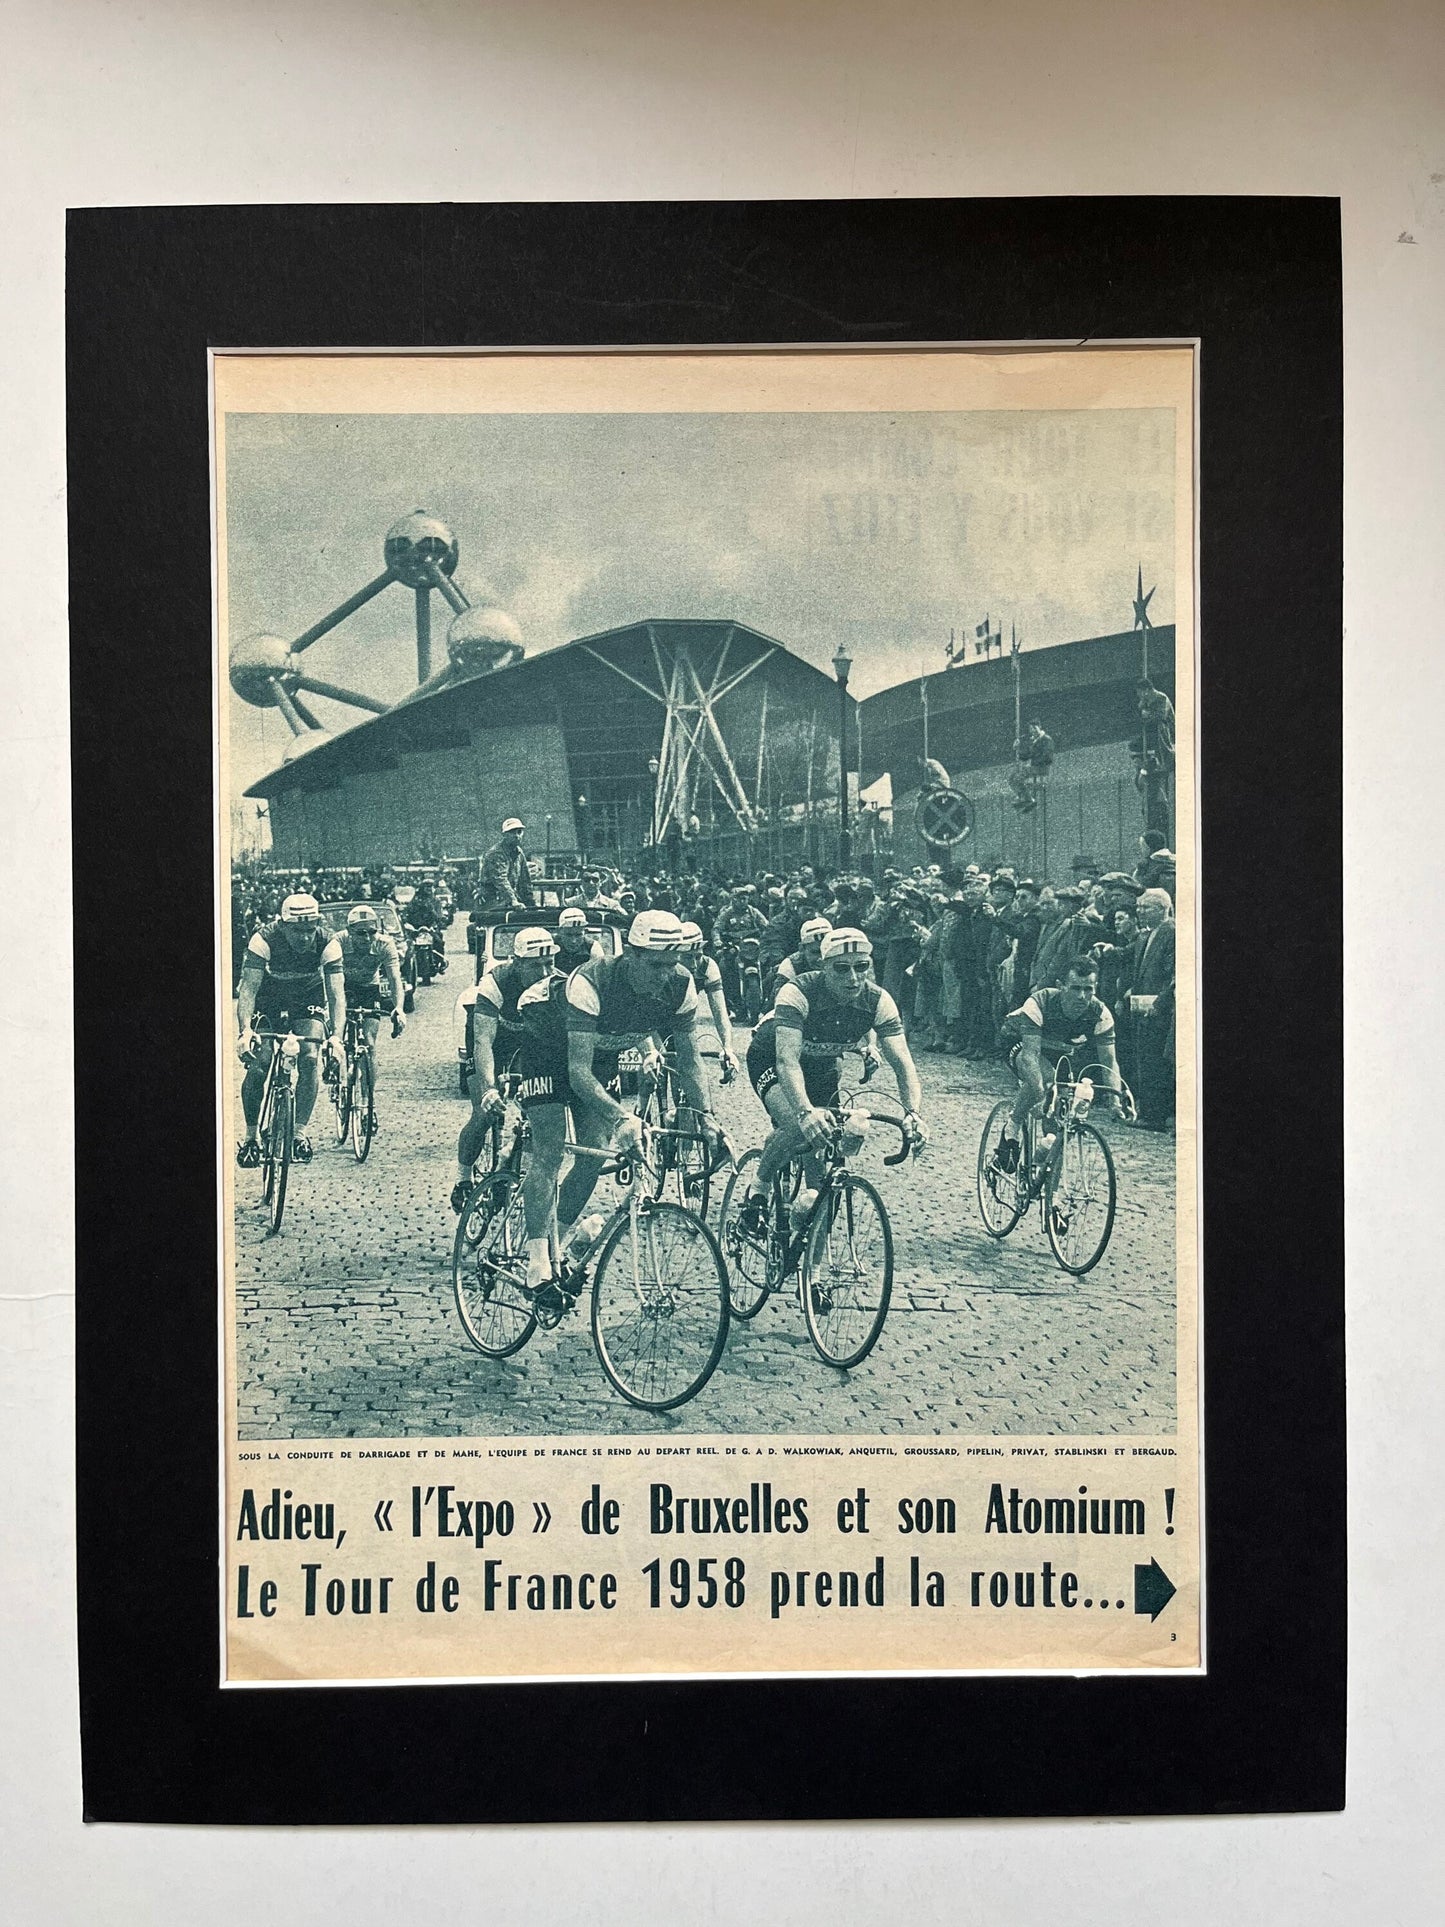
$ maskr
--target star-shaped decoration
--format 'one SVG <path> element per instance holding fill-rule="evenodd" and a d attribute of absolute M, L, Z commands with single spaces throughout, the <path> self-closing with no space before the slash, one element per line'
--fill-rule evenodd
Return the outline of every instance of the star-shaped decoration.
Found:
<path fill-rule="evenodd" d="M 1133 603 L 1135 628 L 1147 628 L 1151 626 L 1148 615 L 1148 607 L 1157 586 L 1151 588 L 1146 594 L 1143 590 L 1142 579 L 1142 565 L 1138 572 L 1136 596 Z"/>

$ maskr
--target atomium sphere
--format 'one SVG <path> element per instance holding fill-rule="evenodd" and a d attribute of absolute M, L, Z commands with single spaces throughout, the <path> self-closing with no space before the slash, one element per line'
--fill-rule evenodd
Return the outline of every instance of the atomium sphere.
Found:
<path fill-rule="evenodd" d="M 447 649 L 452 668 L 457 674 L 473 676 L 509 666 L 523 658 L 525 651 L 519 627 L 510 613 L 495 607 L 461 610 L 453 620 L 447 633 Z"/>
<path fill-rule="evenodd" d="M 403 583 L 413 588 L 427 586 L 430 579 L 423 569 L 427 561 L 433 561 L 445 575 L 450 576 L 456 567 L 459 553 L 458 544 L 451 530 L 444 522 L 418 508 L 394 524 L 385 537 L 384 556 L 386 564 Z"/>
<path fill-rule="evenodd" d="M 283 753 L 282 762 L 288 764 L 294 762 L 323 744 L 332 740 L 331 732 L 318 729 L 308 729 L 302 734 L 291 739 Z"/>
<path fill-rule="evenodd" d="M 276 706 L 275 677 L 285 680 L 297 670 L 289 644 L 275 635 L 262 634 L 241 639 L 232 645 L 229 658 L 229 679 L 234 692 L 249 704 L 262 708 Z"/>

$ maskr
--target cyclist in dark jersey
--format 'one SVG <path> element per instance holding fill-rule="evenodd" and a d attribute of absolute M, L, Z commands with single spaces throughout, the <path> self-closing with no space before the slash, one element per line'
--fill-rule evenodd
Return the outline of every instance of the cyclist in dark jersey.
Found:
<path fill-rule="evenodd" d="M 776 980 L 773 986 L 774 995 L 783 980 L 797 981 L 803 974 L 819 969 L 822 959 L 821 949 L 823 941 L 833 927 L 829 919 L 822 916 L 815 916 L 804 922 L 799 930 L 799 948 L 784 958 L 778 967 Z"/>
<path fill-rule="evenodd" d="M 279 918 L 251 936 L 243 960 L 236 1002 L 241 1061 L 247 1066 L 241 1094 L 246 1133 L 237 1151 L 237 1164 L 250 1169 L 261 1163 L 258 1124 L 267 1066 L 263 1054 L 254 1048 L 253 1028 L 294 1034 L 302 1041 L 297 1073 L 293 1156 L 298 1163 L 309 1163 L 313 1150 L 306 1130 L 317 1096 L 318 1048 L 324 1036 L 331 1052 L 340 1053 L 346 1006 L 341 945 L 322 922 L 316 898 L 300 892 L 285 898 Z"/>
<path fill-rule="evenodd" d="M 920 1114 L 921 1088 L 895 1001 L 872 977 L 872 944 L 864 932 L 848 927 L 831 930 L 823 940 L 821 967 L 780 985 L 773 1009 L 764 1015 L 753 1036 L 747 1059 L 748 1074 L 774 1125 L 753 1175 L 743 1213 L 743 1229 L 756 1237 L 763 1228 L 767 1193 L 777 1172 L 793 1157 L 822 1144 L 832 1127 L 828 1113 L 838 1104 L 840 1059 L 849 1050 L 865 1044 L 871 1032 L 897 1081 L 906 1132 L 916 1152 L 928 1141 Z"/>
<path fill-rule="evenodd" d="M 1025 1120 L 1045 1103 L 1045 1078 L 1052 1082 L 1061 1059 L 1067 1059 L 1078 1069 L 1097 1064 L 1106 1074 L 1105 1108 L 1116 1109 L 1118 1081 L 1113 1014 L 1097 995 L 1098 967 L 1088 956 L 1079 956 L 1066 966 L 1061 987 L 1035 989 L 1020 1007 L 1009 1014 L 1002 1029 L 1014 1040 L 1008 1059 L 1020 1083 L 1007 1130 L 993 1155 L 1001 1171 L 1016 1171 Z"/>
<path fill-rule="evenodd" d="M 678 958 L 683 926 L 670 912 L 646 911 L 633 918 L 624 949 L 617 957 L 583 964 L 568 977 L 564 1002 L 567 1031 L 567 1082 L 577 1144 L 598 1148 L 613 1142 L 621 1152 L 639 1155 L 643 1147 L 641 1120 L 605 1088 L 617 1077 L 619 1055 L 625 1050 L 656 1045 L 670 1046 L 673 1067 L 688 1103 L 697 1111 L 704 1135 L 716 1139 L 706 1075 L 698 1053 L 694 1029 L 699 997 L 691 974 Z M 567 1244 L 596 1184 L 597 1160 L 577 1158 L 555 1197 L 559 1243 Z M 539 1195 L 558 1175 L 562 1146 L 539 1142 L 534 1125 L 533 1164 Z M 529 1280 L 535 1282 L 550 1276 L 550 1258 L 543 1233 L 533 1234 L 529 1225 Z"/>
<path fill-rule="evenodd" d="M 459 1135 L 457 1150 L 457 1180 L 450 1195 L 453 1209 L 461 1212 L 470 1187 L 472 1167 L 482 1148 L 488 1128 L 504 1102 L 498 1087 L 500 1077 L 512 1068 L 522 1042 L 525 1025 L 518 1008 L 523 993 L 549 976 L 558 950 L 548 930 L 530 926 L 517 931 L 512 957 L 488 970 L 473 990 L 463 992 L 457 1003 L 460 1012 L 470 1003 L 470 1026 L 473 1073 L 470 1085 L 473 1112 Z"/>

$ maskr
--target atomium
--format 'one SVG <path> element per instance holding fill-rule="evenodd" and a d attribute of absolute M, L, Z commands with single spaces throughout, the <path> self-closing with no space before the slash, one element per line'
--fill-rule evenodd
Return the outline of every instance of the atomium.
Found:
<path fill-rule="evenodd" d="M 240 639 L 231 646 L 228 668 L 231 687 L 242 700 L 256 707 L 276 707 L 278 702 L 277 682 L 284 686 L 300 673 L 289 643 L 275 635 L 261 634 Z"/>
<path fill-rule="evenodd" d="M 465 609 L 455 616 L 447 633 L 447 649 L 452 670 L 458 675 L 473 676 L 509 666 L 523 658 L 525 651 L 519 627 L 510 613 L 495 607 Z"/>
<path fill-rule="evenodd" d="M 420 508 L 396 522 L 387 533 L 384 542 L 384 558 L 387 567 L 396 578 L 409 587 L 422 588 L 435 586 L 430 564 L 450 578 L 456 567 L 460 551 L 457 540 L 446 523 Z"/>
<path fill-rule="evenodd" d="M 291 763 L 333 739 L 331 732 L 318 728 L 308 728 L 304 733 L 294 736 L 287 745 L 283 753 L 283 763 Z"/>
<path fill-rule="evenodd" d="M 525 653 L 518 628 L 510 614 L 493 606 L 476 609 L 453 576 L 459 557 L 459 545 L 447 524 L 419 508 L 395 523 L 384 538 L 385 570 L 308 627 L 291 642 L 273 634 L 251 635 L 233 644 L 228 663 L 230 685 L 242 700 L 256 707 L 278 709 L 295 739 L 287 753 L 288 761 L 331 739 L 307 699 L 317 696 L 377 715 L 386 713 L 392 704 L 308 673 L 302 654 L 394 583 L 414 589 L 417 657 L 417 694 L 426 694 L 453 677 L 475 677 L 519 661 Z M 435 676 L 430 672 L 431 598 L 436 592 L 454 615 L 448 632 L 448 665 Z"/>

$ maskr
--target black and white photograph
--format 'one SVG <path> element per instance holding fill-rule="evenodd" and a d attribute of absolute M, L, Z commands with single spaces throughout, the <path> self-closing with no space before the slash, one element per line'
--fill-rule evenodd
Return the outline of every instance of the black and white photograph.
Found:
<path fill-rule="evenodd" d="M 642 408 L 561 406 L 593 369 L 556 357 L 548 408 L 227 409 L 219 425 L 230 923 L 222 1020 L 230 1113 L 233 1426 L 237 1450 L 284 1441 L 776 1438 L 1194 1440 L 1194 1274 L 1177 1202 L 1193 1156 L 1189 1001 L 1192 680 L 1188 349 L 1077 357 L 859 357 L 862 406 L 843 407 L 853 366 L 717 358 L 722 407 L 661 405 L 686 383 L 663 360 Z M 1079 1487 L 1033 1499 L 1068 1528 L 1109 1532 L 1137 1501 Z M 1161 359 L 1186 408 L 1130 399 L 1130 374 Z M 917 406 L 920 398 L 972 400 L 1007 386 L 1006 406 Z"/>

